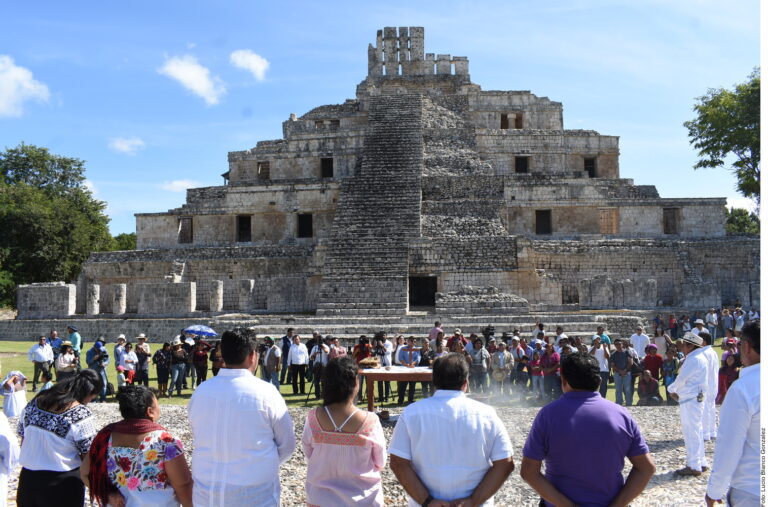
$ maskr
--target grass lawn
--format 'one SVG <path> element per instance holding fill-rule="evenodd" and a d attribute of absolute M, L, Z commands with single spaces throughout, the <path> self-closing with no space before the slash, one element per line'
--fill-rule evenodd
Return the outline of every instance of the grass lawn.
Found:
<path fill-rule="evenodd" d="M 33 371 L 32 363 L 27 358 L 27 352 L 34 342 L 28 341 L 0 341 L 0 372 L 4 378 L 7 372 L 17 369 L 29 377 L 29 383 L 26 397 L 30 399 L 35 395 L 31 391 L 31 378 Z M 304 406 L 306 399 L 306 406 L 310 407 L 319 405 L 319 400 L 315 399 L 313 392 L 307 401 L 307 395 L 293 395 L 291 385 L 281 385 L 280 390 L 289 406 Z M 160 403 L 166 405 L 185 405 L 191 396 L 193 391 L 190 389 L 182 391 L 182 397 L 160 398 Z M 107 375 L 110 382 L 116 385 L 116 372 L 111 355 L 114 344 L 107 344 L 111 362 L 107 368 Z M 395 382 L 391 382 L 391 389 L 394 399 L 390 398 L 390 402 L 382 405 L 387 408 L 396 407 L 397 386 Z M 609 384 L 607 399 L 615 402 L 615 393 L 613 384 Z M 157 387 L 154 367 L 150 367 L 150 386 Z M 416 391 L 416 399 L 421 399 L 421 385 L 417 382 Z M 158 344 L 150 344 L 153 352 L 157 349 Z M 721 340 L 717 340 L 718 353 L 722 354 L 719 344 Z M 311 384 L 306 383 L 306 389 L 308 393 Z M 662 385 L 661 390 L 663 396 L 665 392 Z M 209 371 L 209 378 L 213 374 Z M 378 393 L 376 388 L 374 395 Z"/>

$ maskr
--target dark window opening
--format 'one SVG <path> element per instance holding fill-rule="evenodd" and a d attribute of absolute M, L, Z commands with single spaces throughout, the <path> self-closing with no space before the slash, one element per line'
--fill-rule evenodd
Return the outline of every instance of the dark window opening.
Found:
<path fill-rule="evenodd" d="M 334 174 L 334 158 L 321 158 L 321 178 L 332 178 Z"/>
<path fill-rule="evenodd" d="M 562 304 L 578 304 L 579 302 L 578 285 L 571 283 L 564 283 L 562 286 Z"/>
<path fill-rule="evenodd" d="M 552 233 L 551 210 L 535 210 L 535 233 L 540 235 Z"/>
<path fill-rule="evenodd" d="M 297 238 L 309 238 L 313 237 L 313 214 L 298 214 L 297 223 Z"/>
<path fill-rule="evenodd" d="M 270 180 L 270 162 L 267 161 L 257 162 L 257 176 L 259 180 Z"/>
<path fill-rule="evenodd" d="M 597 175 L 597 159 L 593 157 L 591 158 L 584 158 L 584 169 L 587 173 L 590 178 L 595 178 Z"/>
<path fill-rule="evenodd" d="M 515 118 L 515 129 L 523 129 L 523 115 L 520 113 L 518 113 Z"/>
<path fill-rule="evenodd" d="M 501 118 L 500 129 L 509 129 L 509 115 L 505 113 L 501 113 Z"/>
<path fill-rule="evenodd" d="M 663 208 L 663 234 L 675 235 L 679 234 L 680 208 Z"/>
<path fill-rule="evenodd" d="M 236 226 L 237 242 L 252 242 L 251 229 L 251 216 L 247 215 L 239 215 L 237 217 Z"/>
<path fill-rule="evenodd" d="M 422 306 L 435 306 L 435 297 L 437 290 L 437 277 L 421 276 L 411 276 L 409 279 L 409 307 Z"/>
<path fill-rule="evenodd" d="M 334 120 L 330 120 L 330 125 L 331 129 L 338 129 L 340 126 L 340 120 L 336 119 L 332 119 Z"/>
<path fill-rule="evenodd" d="M 324 126 L 324 121 L 320 120 L 316 120 L 315 123 L 315 128 L 318 129 L 318 130 L 323 128 Z"/>
<path fill-rule="evenodd" d="M 193 225 L 191 217 L 183 217 L 179 218 L 178 225 L 178 243 L 183 244 L 188 244 L 193 242 Z"/>
<path fill-rule="evenodd" d="M 520 157 L 515 157 L 515 173 L 521 174 L 529 172 L 529 157 L 525 156 Z"/>

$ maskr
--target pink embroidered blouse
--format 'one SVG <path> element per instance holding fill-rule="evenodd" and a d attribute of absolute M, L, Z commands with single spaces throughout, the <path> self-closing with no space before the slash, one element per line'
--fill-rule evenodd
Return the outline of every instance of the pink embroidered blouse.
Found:
<path fill-rule="evenodd" d="M 378 417 L 373 413 L 368 413 L 364 422 L 356 433 L 347 433 L 322 430 L 315 413 L 322 408 L 317 408 L 310 411 L 307 416 L 302 437 L 302 445 L 308 465 L 306 486 L 307 504 L 311 507 L 366 506 L 378 507 L 383 506 L 384 502 L 380 471 L 386 464 L 386 440 Z"/>

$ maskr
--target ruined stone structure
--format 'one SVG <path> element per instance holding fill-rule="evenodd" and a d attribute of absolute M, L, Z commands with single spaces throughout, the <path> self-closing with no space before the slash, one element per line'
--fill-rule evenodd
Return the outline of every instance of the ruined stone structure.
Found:
<path fill-rule="evenodd" d="M 177 209 L 136 215 L 138 250 L 91 254 L 76 284 L 19 287 L 19 318 L 89 316 L 107 319 L 113 317 L 209 317 L 229 313 L 265 314 L 312 311 L 317 316 L 403 316 L 415 307 L 434 307 L 437 315 L 517 315 L 530 312 L 599 309 L 631 309 L 702 308 L 736 301 L 756 305 L 759 301 L 759 241 L 724 237 L 725 198 L 660 198 L 654 186 L 639 186 L 619 175 L 619 138 L 587 130 L 564 130 L 562 104 L 526 91 L 484 91 L 470 80 L 468 58 L 424 52 L 424 28 L 387 28 L 377 33 L 376 43 L 368 48 L 368 76 L 357 86 L 356 97 L 337 105 L 320 106 L 299 117 L 293 114 L 283 124 L 283 139 L 258 142 L 253 149 L 230 152 L 225 186 L 189 189 L 185 203 Z"/>

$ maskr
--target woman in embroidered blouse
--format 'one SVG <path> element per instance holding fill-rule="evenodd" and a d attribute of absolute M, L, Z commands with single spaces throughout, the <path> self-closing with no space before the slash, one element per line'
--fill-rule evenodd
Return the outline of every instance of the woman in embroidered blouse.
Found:
<path fill-rule="evenodd" d="M 157 399 L 149 388 L 138 385 L 129 385 L 119 390 L 117 395 L 122 421 L 105 426 L 94 439 L 87 457 L 83 461 L 80 473 L 83 482 L 88 485 L 91 498 L 101 505 L 150 506 L 168 507 L 181 505 L 192 506 L 192 480 L 181 443 L 156 422 L 161 414 Z"/>
<path fill-rule="evenodd" d="M 353 401 L 359 389 L 358 366 L 353 358 L 345 357 L 330 359 L 323 373 L 323 405 L 310 411 L 307 416 L 302 437 L 302 445 L 307 461 L 307 504 L 312 507 L 361 506 L 383 506 L 383 494 L 380 472 L 386 464 L 386 440 L 378 417 L 374 413 L 358 410 Z"/>
<path fill-rule="evenodd" d="M 38 506 L 49 505 L 82 507 L 84 500 L 84 488 L 79 472 L 82 457 L 87 453 L 96 432 L 91 411 L 85 406 L 102 392 L 102 381 L 100 375 L 92 369 L 86 369 L 56 384 L 50 389 L 40 392 L 26 407 L 19 420 L 18 433 L 22 438 L 20 459 L 21 469 L 17 494 L 17 504 L 21 506 Z"/>

